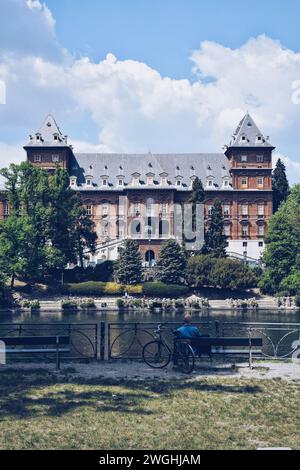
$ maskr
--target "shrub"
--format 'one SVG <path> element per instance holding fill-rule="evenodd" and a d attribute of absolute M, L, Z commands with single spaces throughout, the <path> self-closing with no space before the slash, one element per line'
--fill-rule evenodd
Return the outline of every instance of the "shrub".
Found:
<path fill-rule="evenodd" d="M 125 303 L 124 302 L 122 299 L 118 299 L 116 300 L 116 304 L 118 308 L 119 309 L 123 309 L 125 307 Z"/>
<path fill-rule="evenodd" d="M 90 282 L 79 283 L 73 284 L 66 284 L 64 287 L 65 292 L 69 294 L 74 295 L 84 296 L 86 295 L 99 296 L 103 295 L 104 291 L 104 288 L 105 284 L 101 282 L 90 281 Z"/>
<path fill-rule="evenodd" d="M 176 298 L 181 297 L 188 294 L 189 288 L 185 286 L 178 285 L 172 284 L 165 284 L 161 282 L 147 282 L 143 284 L 143 294 L 147 296 L 156 297 L 162 297 Z"/>
<path fill-rule="evenodd" d="M 61 303 L 61 308 L 64 309 L 77 309 L 78 305 L 77 302 L 69 300 L 63 300 Z"/>
<path fill-rule="evenodd" d="M 297 294 L 295 297 L 295 304 L 299 309 L 300 307 L 300 294 Z"/>
<path fill-rule="evenodd" d="M 40 309 L 40 302 L 37 300 L 29 301 L 31 300 L 23 300 L 21 304 L 22 308 L 34 310 L 36 310 Z"/>
<path fill-rule="evenodd" d="M 66 283 L 77 283 L 93 281 L 97 281 L 106 282 L 111 281 L 113 277 L 114 267 L 114 261 L 107 260 L 98 264 L 94 267 L 90 266 L 86 268 L 82 268 L 78 266 L 72 269 L 66 269 L 64 272 L 64 278 Z"/>
<path fill-rule="evenodd" d="M 300 290 L 300 272 L 299 270 L 295 270 L 294 272 L 287 277 L 282 280 L 279 287 L 281 291 L 285 292 L 287 296 L 292 295 L 292 296 L 297 294 Z"/>
<path fill-rule="evenodd" d="M 84 309 L 95 308 L 95 304 L 94 300 L 90 299 L 85 299 L 87 300 L 83 300 L 80 304 L 80 308 Z"/>
<path fill-rule="evenodd" d="M 141 295 L 143 292 L 143 286 L 140 284 L 136 285 L 130 285 L 124 286 L 124 293 L 125 291 L 130 295 Z"/>
<path fill-rule="evenodd" d="M 116 283 L 110 282 L 104 284 L 104 289 L 103 291 L 105 295 L 122 295 L 124 291 L 124 286 L 121 285 Z"/>

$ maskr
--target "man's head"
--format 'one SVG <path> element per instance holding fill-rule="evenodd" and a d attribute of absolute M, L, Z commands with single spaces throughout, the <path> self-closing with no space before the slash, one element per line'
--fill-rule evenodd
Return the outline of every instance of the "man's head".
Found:
<path fill-rule="evenodd" d="M 185 314 L 184 317 L 184 323 L 187 324 L 191 324 L 192 320 L 192 316 L 189 314 Z"/>

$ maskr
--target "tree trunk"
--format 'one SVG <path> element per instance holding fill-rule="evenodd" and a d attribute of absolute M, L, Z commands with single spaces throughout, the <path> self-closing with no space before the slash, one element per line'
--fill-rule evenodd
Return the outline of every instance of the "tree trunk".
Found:
<path fill-rule="evenodd" d="M 15 274 L 13 273 L 11 277 L 11 282 L 10 284 L 11 290 L 14 286 L 15 278 Z"/>

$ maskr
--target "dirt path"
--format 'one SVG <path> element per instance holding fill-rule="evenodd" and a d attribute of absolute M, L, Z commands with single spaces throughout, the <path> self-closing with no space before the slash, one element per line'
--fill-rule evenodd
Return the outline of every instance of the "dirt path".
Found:
<path fill-rule="evenodd" d="M 201 377 L 216 377 L 269 379 L 300 380 L 300 362 L 257 362 L 251 371 L 246 363 L 233 366 L 229 363 L 209 364 L 205 364 L 197 365 L 196 369 L 192 374 L 188 376 L 173 369 L 172 364 L 165 369 L 159 370 L 152 369 L 143 363 L 130 361 L 126 362 L 116 362 L 101 362 L 79 363 L 73 362 L 63 363 L 60 374 L 63 376 L 68 376 L 70 380 L 78 378 L 90 379 L 102 377 L 104 378 L 119 379 L 149 380 L 154 379 L 186 378 L 201 379 Z M 42 369 L 51 373 L 55 373 L 55 365 L 52 363 L 16 363 L 0 367 L 0 373 L 6 369 L 33 371 L 38 374 Z"/>

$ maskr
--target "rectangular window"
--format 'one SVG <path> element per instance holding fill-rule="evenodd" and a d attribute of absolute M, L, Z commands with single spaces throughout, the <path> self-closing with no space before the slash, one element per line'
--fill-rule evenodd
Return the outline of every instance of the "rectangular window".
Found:
<path fill-rule="evenodd" d="M 211 216 L 212 214 L 212 210 L 213 206 L 208 206 L 208 215 Z"/>
<path fill-rule="evenodd" d="M 4 202 L 3 213 L 5 217 L 9 216 L 9 206 L 6 202 L 5 204 Z"/>
<path fill-rule="evenodd" d="M 262 187 L 263 187 L 264 183 L 264 178 L 262 177 L 258 177 L 257 180 L 257 186 Z"/>
<path fill-rule="evenodd" d="M 90 204 L 86 205 L 86 214 L 89 216 L 93 215 L 92 214 L 92 206 L 93 205 Z"/>
<path fill-rule="evenodd" d="M 167 203 L 162 203 L 161 206 L 161 210 L 162 214 L 167 214 L 167 207 L 168 207 Z"/>
<path fill-rule="evenodd" d="M 107 179 L 103 179 L 102 185 L 105 186 L 107 186 Z"/>
<path fill-rule="evenodd" d="M 120 179 L 118 181 L 118 186 L 123 186 L 123 181 L 124 180 Z"/>
<path fill-rule="evenodd" d="M 230 214 L 230 206 L 228 205 L 224 205 L 223 212 L 224 216 L 229 216 Z"/>
<path fill-rule="evenodd" d="M 248 187 L 248 178 L 246 177 L 242 177 L 241 179 L 241 183 L 242 187 Z"/>
<path fill-rule="evenodd" d="M 40 163 L 41 161 L 41 155 L 34 155 L 34 162 L 36 163 Z"/>
<path fill-rule="evenodd" d="M 248 238 L 248 226 L 246 225 L 242 227 L 242 237 L 246 238 L 247 236 Z"/>
<path fill-rule="evenodd" d="M 259 216 L 263 216 L 264 214 L 265 208 L 263 204 L 258 204 L 258 214 Z"/>
<path fill-rule="evenodd" d="M 257 163 L 263 163 L 264 161 L 264 156 L 262 155 L 257 155 L 256 160 L 257 158 Z"/>
<path fill-rule="evenodd" d="M 54 163 L 58 163 L 59 161 L 59 155 L 52 155 L 52 162 Z"/>
<path fill-rule="evenodd" d="M 91 179 L 87 179 L 86 181 L 86 185 L 89 186 L 91 186 Z"/>
<path fill-rule="evenodd" d="M 108 205 L 106 204 L 102 206 L 102 214 L 103 216 L 107 216 L 108 214 Z"/>
<path fill-rule="evenodd" d="M 243 204 L 241 207 L 242 211 L 242 215 L 245 216 L 249 215 L 248 214 L 248 209 L 249 209 L 247 204 Z"/>
<path fill-rule="evenodd" d="M 258 227 L 258 236 L 264 236 L 264 232 L 265 232 L 263 224 L 262 227 L 260 224 Z"/>
<path fill-rule="evenodd" d="M 259 247 L 262 248 L 264 247 L 264 242 L 260 241 L 258 244 Z"/>
<path fill-rule="evenodd" d="M 247 159 L 247 155 L 242 155 L 241 158 L 241 162 L 243 163 L 247 163 L 248 157 Z"/>
<path fill-rule="evenodd" d="M 248 245 L 248 243 L 247 242 L 243 242 L 243 246 L 245 249 Z"/>

